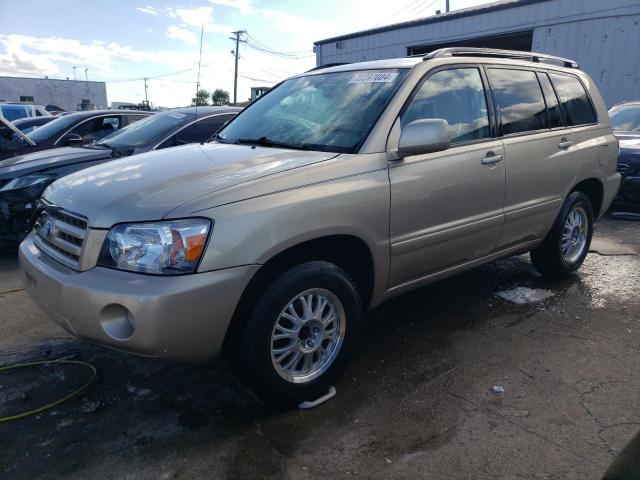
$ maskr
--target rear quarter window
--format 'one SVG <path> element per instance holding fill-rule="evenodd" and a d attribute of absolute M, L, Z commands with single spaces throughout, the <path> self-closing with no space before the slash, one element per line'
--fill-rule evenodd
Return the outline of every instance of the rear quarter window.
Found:
<path fill-rule="evenodd" d="M 550 77 L 557 92 L 569 126 L 574 126 L 592 124 L 597 122 L 595 110 L 587 93 L 581 82 L 575 77 L 566 75 L 550 73 Z"/>

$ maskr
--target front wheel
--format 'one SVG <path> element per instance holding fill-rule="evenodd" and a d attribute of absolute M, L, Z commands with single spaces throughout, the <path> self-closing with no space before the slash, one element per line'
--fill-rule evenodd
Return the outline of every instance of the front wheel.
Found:
<path fill-rule="evenodd" d="M 594 217 L 592 205 L 588 196 L 581 192 L 573 192 L 567 197 L 551 230 L 541 245 L 530 253 L 532 262 L 537 271 L 547 278 L 564 278 L 575 272 L 582 264 L 588 252 L 592 238 Z"/>
<path fill-rule="evenodd" d="M 360 299 L 354 283 L 340 267 L 324 261 L 310 261 L 292 268 L 277 277 L 252 308 L 237 350 L 235 365 L 240 377 L 253 391 L 256 395 L 267 402 L 282 405 L 293 405 L 322 395 L 342 373 L 348 362 L 358 337 L 362 315 Z"/>

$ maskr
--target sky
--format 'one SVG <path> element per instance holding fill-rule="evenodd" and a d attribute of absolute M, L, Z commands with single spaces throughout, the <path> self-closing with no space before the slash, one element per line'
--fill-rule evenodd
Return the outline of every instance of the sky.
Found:
<path fill-rule="evenodd" d="M 148 78 L 148 98 L 156 106 L 174 107 L 188 105 L 196 91 L 201 31 L 204 27 L 200 76 L 200 87 L 211 91 L 219 87 L 233 94 L 234 42 L 228 38 L 234 30 L 247 30 L 247 42 L 240 45 L 238 101 L 249 99 L 251 86 L 270 86 L 287 77 L 315 66 L 314 41 L 369 28 L 430 16 L 445 8 L 445 0 L 396 0 L 387 2 L 366 0 L 186 0 L 182 3 L 148 0 L 19 0 L 0 0 L 0 75 L 72 79 L 106 81 L 108 101 L 137 102 L 145 99 L 144 78 Z M 451 11 L 491 2 L 493 0 L 450 0 Z"/>

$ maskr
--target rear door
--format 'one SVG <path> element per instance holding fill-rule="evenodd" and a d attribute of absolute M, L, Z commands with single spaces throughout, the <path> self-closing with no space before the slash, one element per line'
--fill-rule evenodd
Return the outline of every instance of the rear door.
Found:
<path fill-rule="evenodd" d="M 417 119 L 440 118 L 448 121 L 452 136 L 452 145 L 447 151 L 409 156 L 390 164 L 391 212 L 390 226 L 391 252 L 390 286 L 395 287 L 458 264 L 487 255 L 494 250 L 498 242 L 503 221 L 503 205 L 505 189 L 505 165 L 502 160 L 503 150 L 501 141 L 495 137 L 492 106 L 482 69 L 475 65 L 460 65 L 429 73 L 410 99 L 400 118 L 401 127 Z"/>
<path fill-rule="evenodd" d="M 501 248 L 537 240 L 545 236 L 555 217 L 562 202 L 566 184 L 574 177 L 576 169 L 575 159 L 566 148 L 562 148 L 563 139 L 567 134 L 559 112 L 558 101 L 545 73 L 533 69 L 505 67 L 488 67 L 487 72 L 498 114 L 499 129 L 504 142 L 506 165 L 505 222 L 500 242 Z"/>

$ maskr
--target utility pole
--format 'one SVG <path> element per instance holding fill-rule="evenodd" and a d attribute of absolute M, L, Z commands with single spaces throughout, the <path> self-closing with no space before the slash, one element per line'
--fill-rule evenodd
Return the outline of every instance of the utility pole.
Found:
<path fill-rule="evenodd" d="M 450 0 L 446 0 L 446 13 L 449 13 L 450 11 Z"/>
<path fill-rule="evenodd" d="M 233 52 L 235 55 L 235 59 L 234 82 L 234 104 L 238 103 L 237 102 L 237 87 L 238 71 L 239 49 L 239 42 L 247 42 L 241 39 L 241 34 L 246 33 L 245 29 L 232 32 L 233 36 L 228 38 L 235 41 L 235 51 Z"/>
<path fill-rule="evenodd" d="M 74 76 L 74 81 L 77 80 L 76 75 L 76 68 L 77 68 L 75 65 L 71 68 L 73 68 Z"/>
<path fill-rule="evenodd" d="M 148 106 L 148 102 L 147 87 L 148 87 L 147 84 L 148 78 L 145 77 L 144 79 L 145 97 L 145 101 Z"/>
<path fill-rule="evenodd" d="M 88 67 L 85 66 L 84 73 L 85 71 L 85 79 L 87 83 L 88 81 Z"/>

